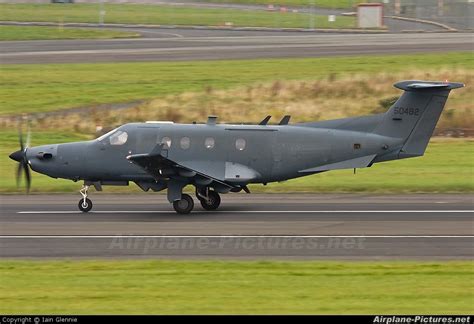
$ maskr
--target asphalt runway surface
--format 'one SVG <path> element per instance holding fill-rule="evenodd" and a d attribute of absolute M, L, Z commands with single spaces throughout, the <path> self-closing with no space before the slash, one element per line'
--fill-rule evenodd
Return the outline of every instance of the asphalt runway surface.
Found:
<path fill-rule="evenodd" d="M 473 51 L 473 33 L 424 33 L 402 34 L 345 34 L 268 31 L 189 29 L 147 29 L 147 33 L 153 33 L 154 37 L 130 39 L 88 40 L 11 41 L 2 42 L 0 50 L 0 63 L 5 64 L 113 62 L 160 61 L 275 58 L 310 57 L 411 53 L 426 52 Z"/>
<path fill-rule="evenodd" d="M 206 212 L 197 204 L 190 215 L 177 215 L 162 194 L 116 195 L 93 193 L 90 197 L 95 205 L 92 212 L 84 214 L 77 210 L 79 195 L 52 194 L 48 195 L 1 195 L 0 240 L 0 257 L 7 258 L 171 258 L 238 259 L 242 258 L 309 259 L 472 259 L 474 255 L 474 195 L 414 194 L 410 195 L 292 194 L 235 194 L 223 195 L 223 203 L 218 211 Z"/>

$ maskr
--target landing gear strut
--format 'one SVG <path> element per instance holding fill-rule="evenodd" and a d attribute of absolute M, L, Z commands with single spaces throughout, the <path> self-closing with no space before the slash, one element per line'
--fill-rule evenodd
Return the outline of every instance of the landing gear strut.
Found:
<path fill-rule="evenodd" d="M 177 213 L 182 214 L 189 214 L 192 210 L 194 207 L 194 202 L 191 196 L 187 194 L 182 194 L 181 199 L 179 200 L 175 200 L 173 203 L 173 207 Z"/>
<path fill-rule="evenodd" d="M 202 207 L 207 210 L 215 210 L 220 206 L 221 200 L 220 195 L 215 191 L 208 188 L 207 188 L 202 192 L 196 189 L 196 195 L 197 197 L 200 201 Z"/>
<path fill-rule="evenodd" d="M 78 206 L 79 210 L 80 210 L 85 213 L 90 211 L 92 209 L 93 205 L 91 200 L 87 198 L 88 194 L 87 193 L 90 186 L 88 185 L 83 185 L 82 189 L 79 191 L 83 198 L 79 200 Z"/>

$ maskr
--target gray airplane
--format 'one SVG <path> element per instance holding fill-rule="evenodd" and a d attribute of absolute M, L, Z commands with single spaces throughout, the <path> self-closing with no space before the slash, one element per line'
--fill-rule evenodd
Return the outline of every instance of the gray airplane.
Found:
<path fill-rule="evenodd" d="M 332 170 L 364 168 L 379 162 L 422 156 L 442 112 L 450 90 L 463 87 L 463 83 L 420 81 L 402 81 L 394 85 L 405 92 L 386 113 L 352 118 L 289 125 L 290 116 L 285 116 L 278 125 L 268 125 L 269 115 L 257 125 L 244 125 L 218 124 L 215 117 L 209 117 L 206 124 L 175 124 L 171 122 L 127 123 L 94 140 L 88 141 L 32 147 L 25 146 L 20 132 L 20 150 L 11 154 L 10 158 L 19 162 L 17 180 L 24 169 L 28 191 L 31 181 L 29 167 L 35 171 L 52 177 L 84 182 L 78 207 L 82 212 L 91 211 L 92 203 L 88 196 L 88 190 L 92 185 L 100 192 L 104 185 L 126 186 L 132 181 L 144 191 L 159 191 L 167 189 L 167 198 L 177 212 L 183 214 L 190 213 L 194 206 L 193 197 L 182 192 L 185 186 L 193 185 L 198 199 L 205 210 L 216 210 L 220 204 L 220 193 L 248 191 L 247 185 L 251 183 L 265 184 L 309 175 Z"/>

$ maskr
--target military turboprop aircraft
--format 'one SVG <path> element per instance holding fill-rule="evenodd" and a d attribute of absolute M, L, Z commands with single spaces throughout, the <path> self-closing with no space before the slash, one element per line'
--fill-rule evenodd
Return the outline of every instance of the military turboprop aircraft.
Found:
<path fill-rule="evenodd" d="M 92 203 L 88 196 L 88 190 L 92 185 L 100 192 L 105 185 L 125 186 L 132 182 L 145 191 L 159 191 L 167 189 L 167 198 L 177 212 L 183 214 L 190 213 L 194 206 L 193 198 L 182 190 L 188 184 L 195 186 L 196 195 L 205 210 L 216 210 L 220 204 L 220 193 L 248 191 L 247 184 L 276 182 L 337 169 L 352 169 L 369 167 L 378 162 L 422 156 L 442 112 L 450 90 L 463 87 L 462 83 L 422 81 L 401 81 L 393 86 L 405 91 L 386 113 L 352 118 L 289 125 L 290 116 L 285 116 L 278 125 L 269 125 L 270 115 L 257 125 L 233 125 L 216 123 L 216 117 L 210 116 L 206 124 L 175 124 L 171 122 L 153 122 L 125 124 L 94 140 L 88 141 L 32 147 L 25 146 L 20 131 L 20 150 L 11 154 L 10 158 L 19 162 L 17 180 L 24 169 L 28 190 L 31 182 L 29 167 L 35 171 L 52 177 L 84 182 L 78 207 L 82 212 L 91 211 Z"/>

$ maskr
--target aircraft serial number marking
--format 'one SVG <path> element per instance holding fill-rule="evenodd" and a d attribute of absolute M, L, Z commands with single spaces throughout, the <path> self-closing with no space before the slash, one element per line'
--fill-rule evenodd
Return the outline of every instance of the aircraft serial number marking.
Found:
<path fill-rule="evenodd" d="M 418 116 L 419 114 L 419 109 L 417 108 L 409 108 L 399 107 L 395 107 L 394 110 L 394 114 L 405 115 L 409 115 Z"/>

